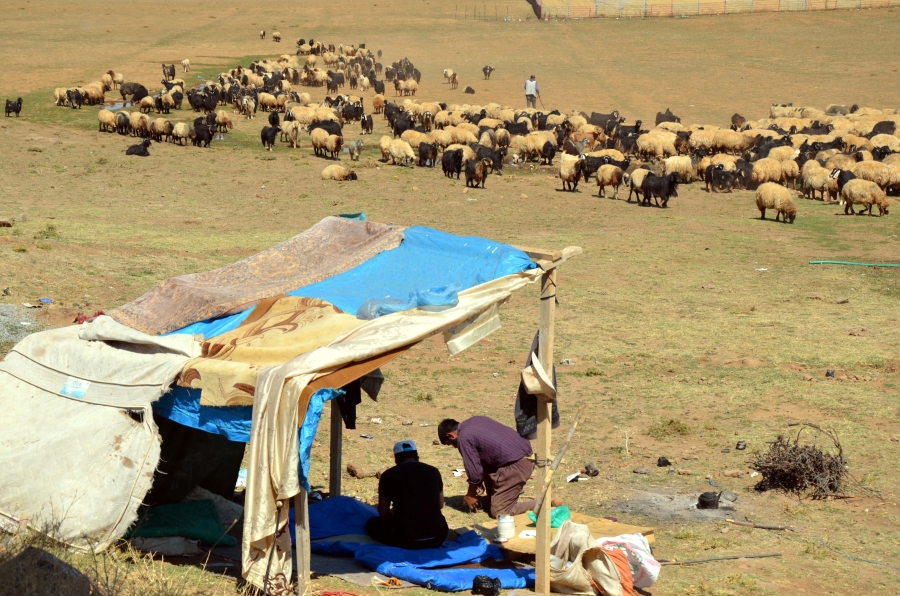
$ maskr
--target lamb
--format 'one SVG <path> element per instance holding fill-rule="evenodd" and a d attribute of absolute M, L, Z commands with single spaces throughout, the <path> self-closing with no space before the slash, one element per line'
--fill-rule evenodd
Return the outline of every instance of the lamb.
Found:
<path fill-rule="evenodd" d="M 186 73 L 190 71 L 190 61 L 189 59 L 185 59 L 181 61 L 181 65 L 183 68 L 183 72 Z"/>
<path fill-rule="evenodd" d="M 415 159 L 415 154 L 409 144 L 401 139 L 396 139 L 391 141 L 389 148 L 389 153 L 393 164 L 395 164 L 399 161 L 401 166 L 408 163 L 412 163 Z"/>
<path fill-rule="evenodd" d="M 782 161 L 782 179 L 786 185 L 789 184 L 792 189 L 796 189 L 796 181 L 800 174 L 797 162 L 793 160 Z"/>
<path fill-rule="evenodd" d="M 628 184 L 628 177 L 621 168 L 610 164 L 604 164 L 598 169 L 597 174 L 598 196 L 603 198 L 605 195 L 604 190 L 606 186 L 611 186 L 615 189 L 614 199 L 618 200 L 618 194 L 619 186 L 623 183 Z"/>
<path fill-rule="evenodd" d="M 466 187 L 471 186 L 478 189 L 479 183 L 483 189 L 485 186 L 485 179 L 487 175 L 487 170 L 491 165 L 490 160 L 485 159 L 469 161 L 466 165 Z"/>
<path fill-rule="evenodd" d="M 351 161 L 359 161 L 361 153 L 364 147 L 364 144 L 362 140 L 356 140 L 350 142 L 347 146 Z"/>
<path fill-rule="evenodd" d="M 378 146 L 382 154 L 382 161 L 386 162 L 390 156 L 390 144 L 393 139 L 387 135 L 383 135 L 379 141 Z"/>
<path fill-rule="evenodd" d="M 260 135 L 263 146 L 269 151 L 273 150 L 277 135 L 281 128 L 281 127 L 277 125 L 275 126 L 267 126 L 262 129 Z"/>
<path fill-rule="evenodd" d="M 822 167 L 819 163 L 814 160 L 810 160 L 806 162 L 801 170 L 801 188 L 806 196 L 815 200 L 815 191 L 821 192 L 821 200 L 825 201 L 825 193 L 828 192 L 829 200 L 833 197 L 837 195 L 837 181 L 831 177 L 831 170 Z"/>
<path fill-rule="evenodd" d="M 776 222 L 782 217 L 784 222 L 793 224 L 796 216 L 796 207 L 788 189 L 774 182 L 765 182 L 757 188 L 756 197 L 756 204 L 761 214 L 760 219 L 766 219 L 765 214 L 767 209 L 771 209 L 776 210 Z"/>
<path fill-rule="evenodd" d="M 459 179 L 462 168 L 464 151 L 460 147 L 460 149 L 449 150 L 444 152 L 442 156 L 442 167 L 445 177 L 452 178 L 455 173 L 457 179 Z"/>
<path fill-rule="evenodd" d="M 780 182 L 783 178 L 784 174 L 781 162 L 770 158 L 763 158 L 753 164 L 752 174 L 751 178 L 754 183 L 761 184 L 771 182 Z"/>
<path fill-rule="evenodd" d="M 357 174 L 352 169 L 340 164 L 333 164 L 328 166 L 322 171 L 321 178 L 323 180 L 334 180 L 339 181 L 358 180 Z"/>
<path fill-rule="evenodd" d="M 256 103 L 252 97 L 247 96 L 247 97 L 242 98 L 240 105 L 240 113 L 248 119 L 252 119 L 256 111 Z"/>
<path fill-rule="evenodd" d="M 679 182 L 679 176 L 676 172 L 665 176 L 658 176 L 651 174 L 645 177 L 642 185 L 643 195 L 642 204 L 649 204 L 652 197 L 657 207 L 667 208 L 668 200 L 673 197 L 677 197 L 677 186 Z M 660 206 L 660 200 L 663 202 Z"/>
<path fill-rule="evenodd" d="M 845 206 L 844 214 L 856 214 L 853 209 L 854 204 L 861 205 L 863 209 L 859 213 L 866 212 L 872 216 L 872 205 L 878 205 L 879 209 L 879 216 L 888 215 L 889 203 L 885 192 L 874 182 L 857 178 L 849 181 L 844 185 L 840 192 L 841 199 Z"/>
<path fill-rule="evenodd" d="M 98 114 L 99 131 L 107 131 L 114 132 L 117 130 L 116 123 L 116 118 L 112 111 L 105 109 L 101 109 Z"/>
<path fill-rule="evenodd" d="M 642 186 L 646 176 L 651 173 L 649 169 L 641 168 L 636 168 L 631 174 L 628 181 L 629 191 L 629 195 L 627 201 L 630 203 L 633 192 L 639 203 L 642 192 Z"/>
<path fill-rule="evenodd" d="M 665 159 L 665 174 L 668 175 L 674 172 L 679 174 L 681 180 L 685 183 L 690 183 L 697 175 L 697 165 L 693 158 L 688 156 L 675 156 Z"/>
<path fill-rule="evenodd" d="M 301 124 L 295 121 L 286 120 L 281 127 L 281 139 L 288 141 L 293 149 L 299 148 L 300 142 L 300 137 L 302 130 Z"/>
<path fill-rule="evenodd" d="M 148 149 L 151 144 L 151 139 L 145 139 L 142 143 L 135 145 L 129 146 L 126 150 L 126 155 L 133 155 L 145 157 L 150 156 Z"/>
<path fill-rule="evenodd" d="M 567 190 L 572 192 L 576 191 L 579 179 L 582 175 L 582 170 L 584 166 L 584 157 L 580 156 L 570 156 L 566 154 L 561 154 L 560 159 L 559 177 L 562 181 L 563 185 L 563 190 Z"/>

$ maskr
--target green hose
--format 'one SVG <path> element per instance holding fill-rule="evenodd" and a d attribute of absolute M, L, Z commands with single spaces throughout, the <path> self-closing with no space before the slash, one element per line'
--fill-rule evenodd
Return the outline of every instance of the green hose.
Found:
<path fill-rule="evenodd" d="M 824 264 L 843 265 L 853 266 L 874 267 L 876 268 L 881 267 L 900 267 L 900 264 L 872 264 L 855 262 L 851 262 L 827 260 L 815 260 L 808 263 L 814 265 Z"/>

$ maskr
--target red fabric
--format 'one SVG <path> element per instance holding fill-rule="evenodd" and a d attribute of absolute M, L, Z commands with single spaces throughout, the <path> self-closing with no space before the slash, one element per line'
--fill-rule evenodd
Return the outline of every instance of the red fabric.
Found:
<path fill-rule="evenodd" d="M 611 558 L 617 568 L 622 588 L 622 592 L 624 596 L 631 596 L 636 593 L 634 588 L 632 576 L 631 568 L 626 555 L 621 549 L 616 548 L 606 550 L 607 555 Z"/>
<path fill-rule="evenodd" d="M 91 322 L 98 317 L 107 314 L 101 310 L 96 312 L 92 315 L 87 315 L 79 313 L 76 319 L 76 324 L 82 324 L 86 322 Z"/>

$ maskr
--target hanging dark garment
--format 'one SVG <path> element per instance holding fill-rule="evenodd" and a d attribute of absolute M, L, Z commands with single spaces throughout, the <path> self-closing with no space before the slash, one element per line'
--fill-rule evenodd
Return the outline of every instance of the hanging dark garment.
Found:
<path fill-rule="evenodd" d="M 520 379 L 515 407 L 515 416 L 517 431 L 523 437 L 529 440 L 535 440 L 537 436 L 537 411 L 538 399 L 536 395 L 528 394 L 523 382 Z M 539 331 L 534 337 L 525 366 L 525 368 L 531 366 L 533 354 L 539 356 Z M 552 404 L 551 424 L 553 429 L 560 427 L 560 421 L 557 398 Z M 555 389 L 557 387 L 557 383 L 555 366 L 552 368 L 552 382 Z"/>

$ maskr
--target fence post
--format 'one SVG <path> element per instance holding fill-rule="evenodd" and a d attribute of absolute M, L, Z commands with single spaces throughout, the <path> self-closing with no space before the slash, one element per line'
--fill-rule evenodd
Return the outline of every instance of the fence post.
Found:
<path fill-rule="evenodd" d="M 569 18 L 571 14 L 571 0 L 568 0 L 567 5 L 567 18 Z"/>
<path fill-rule="evenodd" d="M 648 16 L 648 0 L 644 0 L 644 12 L 643 16 L 646 17 Z"/>

